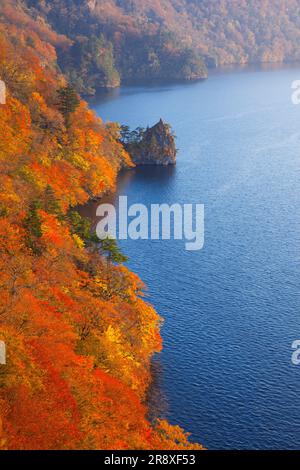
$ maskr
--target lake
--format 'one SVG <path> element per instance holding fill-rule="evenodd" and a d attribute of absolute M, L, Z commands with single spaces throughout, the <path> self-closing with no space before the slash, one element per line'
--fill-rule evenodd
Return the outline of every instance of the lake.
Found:
<path fill-rule="evenodd" d="M 201 251 L 185 252 L 184 241 L 120 241 L 120 247 L 130 257 L 129 267 L 139 274 L 148 287 L 148 299 L 164 319 L 162 330 L 164 351 L 153 359 L 153 382 L 149 397 L 150 409 L 192 433 L 192 438 L 210 449 L 297 449 L 300 445 L 300 366 L 293 365 L 291 343 L 300 338 L 300 108 L 291 103 L 291 83 L 300 78 L 300 67 L 271 70 L 233 70 L 215 73 L 205 82 L 137 87 L 125 87 L 94 102 L 93 107 L 104 120 L 117 121 L 132 127 L 152 125 L 161 117 L 171 124 L 177 136 L 178 162 L 175 168 L 145 167 L 128 172 L 120 178 L 118 194 L 127 195 L 130 203 L 197 203 L 205 205 L 205 245 Z M 94 218 L 95 204 L 90 215 Z"/>

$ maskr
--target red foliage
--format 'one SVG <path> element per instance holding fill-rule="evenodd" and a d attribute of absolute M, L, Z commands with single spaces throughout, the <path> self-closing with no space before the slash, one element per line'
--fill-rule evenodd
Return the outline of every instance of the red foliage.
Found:
<path fill-rule="evenodd" d="M 160 447 L 160 432 L 150 428 L 141 400 L 150 381 L 149 365 L 152 354 L 162 348 L 159 332 L 160 320 L 153 308 L 141 299 L 142 285 L 138 278 L 123 267 L 110 266 L 97 254 L 85 249 L 83 240 L 72 231 L 68 214 L 72 207 L 113 188 L 119 167 L 131 161 L 117 140 L 116 129 L 107 129 L 82 101 L 67 123 L 57 107 L 57 90 L 66 83 L 52 65 L 55 54 L 52 45 L 64 39 L 57 38 L 47 25 L 29 19 L 21 9 L 1 8 L 6 22 L 0 25 L 0 70 L 4 74 L 8 90 L 7 104 L 0 107 L 0 169 L 1 177 L 0 200 L 0 339 L 5 341 L 7 348 L 7 364 L 0 367 L 0 449 L 89 449 L 130 448 L 134 449 Z M 35 41 L 36 49 L 25 43 L 29 36 Z M 29 35 L 23 28 L 34 30 Z"/>

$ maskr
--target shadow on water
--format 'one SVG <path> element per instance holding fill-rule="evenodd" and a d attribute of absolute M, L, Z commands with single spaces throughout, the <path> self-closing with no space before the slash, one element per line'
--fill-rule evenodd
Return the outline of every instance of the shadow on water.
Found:
<path fill-rule="evenodd" d="M 88 218 L 92 221 L 92 228 L 95 229 L 99 219 L 96 215 L 97 208 L 100 204 L 107 203 L 113 204 L 117 209 L 119 195 L 125 194 L 133 182 L 138 183 L 143 187 L 148 184 L 150 185 L 154 183 L 163 186 L 171 182 L 176 172 L 176 166 L 142 166 L 129 170 L 125 170 L 121 172 L 118 178 L 116 192 L 111 193 L 104 196 L 98 200 L 91 200 L 85 205 L 78 208 L 81 215 Z M 154 420 L 158 418 L 166 418 L 168 413 L 168 403 L 162 382 L 164 374 L 162 365 L 159 353 L 151 360 L 151 376 L 152 380 L 147 393 L 145 401 L 148 408 L 148 416 L 150 420 Z M 144 201 L 141 198 L 141 203 Z"/>
<path fill-rule="evenodd" d="M 150 184 L 154 182 L 158 184 L 167 182 L 171 178 L 175 175 L 176 169 L 175 165 L 164 166 L 148 165 L 143 166 L 139 166 L 129 171 L 125 171 L 120 174 L 118 180 L 118 195 L 130 185 L 131 181 L 136 180 L 140 183 L 145 184 Z"/>
<path fill-rule="evenodd" d="M 140 94 L 152 94 L 165 93 L 174 90 L 177 86 L 178 88 L 197 87 L 199 83 L 204 83 L 211 78 L 217 75 L 244 73 L 251 72 L 268 71 L 268 72 L 293 69 L 299 69 L 300 63 L 298 62 L 294 62 L 290 63 L 267 63 L 239 64 L 241 65 L 233 64 L 224 65 L 221 67 L 209 69 L 209 75 L 207 79 L 201 79 L 192 81 L 176 80 L 150 80 L 138 81 L 135 83 L 125 83 L 120 87 L 104 89 L 105 88 L 99 88 L 94 96 L 85 96 L 85 98 L 89 103 L 90 106 L 95 109 L 101 105 L 120 99 L 120 97 L 133 96 Z"/>
<path fill-rule="evenodd" d="M 108 203 L 114 205 L 117 210 L 118 206 L 118 197 L 127 193 L 127 189 L 130 187 L 133 180 L 138 183 L 143 187 L 148 184 L 150 185 L 154 183 L 159 186 L 166 185 L 171 182 L 176 172 L 176 168 L 174 165 L 166 166 L 144 165 L 146 166 L 141 166 L 128 170 L 123 170 L 119 175 L 117 180 L 116 191 L 107 194 L 97 200 L 91 200 L 86 204 L 78 208 L 78 210 L 82 216 L 89 218 L 92 222 L 92 227 L 94 230 L 99 219 L 96 215 L 96 212 L 99 205 Z M 144 202 L 141 195 L 140 203 Z"/>
<path fill-rule="evenodd" d="M 163 367 L 160 358 L 159 354 L 152 359 L 150 370 L 152 380 L 147 393 L 146 398 L 146 402 L 148 409 L 148 417 L 150 421 L 154 421 L 159 418 L 167 418 L 168 410 L 169 409 L 167 397 L 164 391 L 162 382 L 164 374 Z"/>
<path fill-rule="evenodd" d="M 166 93 L 167 91 L 171 91 L 176 87 L 185 87 L 189 86 L 191 87 L 195 86 L 200 82 L 205 82 L 205 80 L 201 79 L 200 80 L 190 81 L 171 81 L 147 82 L 132 84 L 123 86 L 118 88 L 108 89 L 99 89 L 96 94 L 92 97 L 86 96 L 85 98 L 93 109 L 96 109 L 100 106 L 110 102 L 115 101 L 122 97 L 126 97 L 135 96 L 139 94 L 151 94 Z"/>
<path fill-rule="evenodd" d="M 119 98 L 121 93 L 122 88 L 114 88 L 110 89 L 102 89 L 98 90 L 94 97 L 86 97 L 91 107 L 94 108 L 101 104 L 107 103 L 107 102 L 115 100 Z"/>
<path fill-rule="evenodd" d="M 96 95 L 92 97 L 87 97 L 90 106 L 94 109 L 101 105 L 105 104 L 109 102 L 118 100 L 122 95 L 122 97 L 134 95 L 138 93 L 157 93 L 160 91 L 154 85 L 141 85 L 139 86 L 130 86 L 123 88 L 117 88 L 105 90 L 105 89 L 97 91 Z M 160 90 L 164 92 L 168 89 L 168 85 L 166 84 L 161 86 Z"/>
<path fill-rule="evenodd" d="M 162 332 L 164 346 L 161 354 L 153 358 L 152 369 L 153 382 L 148 395 L 151 417 L 162 416 L 192 433 L 193 438 L 209 449 L 300 449 L 300 428 L 299 375 L 291 360 L 291 345 L 300 332 L 299 264 L 293 261 L 298 258 L 300 239 L 299 108 L 291 103 L 291 83 L 300 76 L 300 69 L 287 67 L 276 71 L 268 67 L 267 71 L 233 71 L 212 74 L 207 82 L 186 87 L 176 86 L 156 90 L 122 90 L 119 97 L 95 110 L 106 119 L 126 123 L 132 127 L 155 122 L 162 115 L 175 129 L 183 152 L 176 168 L 144 167 L 121 173 L 117 192 L 112 196 L 128 195 L 128 203 L 179 203 L 204 202 L 206 207 L 206 240 L 204 250 L 188 253 L 175 242 L 165 243 L 158 241 L 120 241 L 120 248 L 129 258 L 129 267 L 138 274 L 149 287 L 150 301 L 165 320 Z M 100 200 L 85 211 L 94 220 Z"/>

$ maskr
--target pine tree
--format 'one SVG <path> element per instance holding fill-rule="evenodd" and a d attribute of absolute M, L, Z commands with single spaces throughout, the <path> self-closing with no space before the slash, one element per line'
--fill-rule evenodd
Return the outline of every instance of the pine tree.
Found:
<path fill-rule="evenodd" d="M 30 203 L 27 215 L 24 221 L 24 225 L 26 230 L 28 234 L 26 241 L 27 246 L 37 255 L 40 255 L 41 251 L 41 248 L 39 244 L 38 240 L 42 235 L 41 222 L 41 218 L 39 214 L 39 210 L 41 209 L 41 204 L 39 200 L 35 200 Z"/>
<path fill-rule="evenodd" d="M 66 127 L 69 127 L 70 123 L 70 115 L 74 113 L 78 106 L 79 106 L 80 102 L 79 98 L 75 90 L 72 86 L 68 84 L 64 87 L 58 90 L 57 95 L 58 93 L 58 108 L 62 115 L 64 116 Z"/>
<path fill-rule="evenodd" d="M 100 242 L 101 244 L 101 248 L 102 252 L 106 255 L 108 263 L 109 264 L 112 262 L 118 263 L 123 263 L 128 261 L 128 258 L 124 255 L 121 252 L 117 244 L 116 240 L 108 237 L 106 238 Z"/>
<path fill-rule="evenodd" d="M 62 218 L 62 213 L 60 205 L 56 198 L 56 196 L 52 186 L 48 185 L 46 186 L 44 197 L 45 198 L 44 205 L 45 211 L 49 213 L 50 214 L 56 215 L 58 218 Z"/>

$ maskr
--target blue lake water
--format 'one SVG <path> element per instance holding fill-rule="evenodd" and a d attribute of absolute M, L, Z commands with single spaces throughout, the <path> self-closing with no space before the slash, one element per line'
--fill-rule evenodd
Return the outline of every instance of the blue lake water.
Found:
<path fill-rule="evenodd" d="M 155 380 L 149 402 L 164 416 L 192 433 L 192 437 L 210 449 L 294 449 L 300 446 L 300 368 L 291 363 L 291 343 L 300 336 L 300 108 L 291 103 L 291 82 L 300 78 L 300 68 L 293 69 L 228 71 L 214 74 L 205 82 L 146 87 L 126 87 L 93 106 L 104 120 L 118 121 L 133 127 L 152 125 L 161 117 L 172 125 L 177 136 L 178 160 L 176 168 L 139 168 L 128 173 L 120 179 L 119 194 L 128 196 L 129 203 L 200 203 L 205 205 L 205 246 L 200 252 L 186 252 L 182 241 L 121 241 L 121 248 L 130 258 L 129 266 L 147 283 L 149 299 L 164 319 L 162 331 L 164 350 L 155 360 L 153 368 Z"/>

